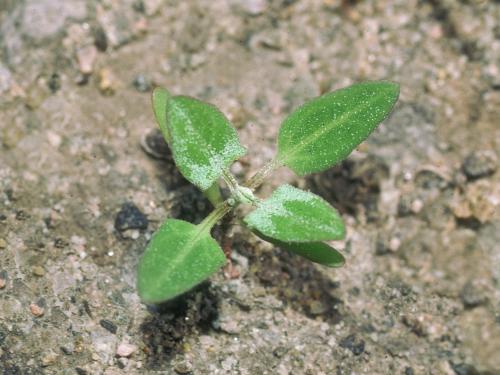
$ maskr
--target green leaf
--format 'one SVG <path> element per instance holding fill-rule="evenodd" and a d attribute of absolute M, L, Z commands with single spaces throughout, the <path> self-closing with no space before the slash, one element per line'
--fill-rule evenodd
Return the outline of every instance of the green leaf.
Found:
<path fill-rule="evenodd" d="M 154 114 L 164 138 L 168 145 L 171 140 L 167 124 L 167 103 L 170 98 L 169 92 L 165 89 L 160 87 L 156 87 L 153 91 L 152 96 L 152 101 Z M 203 191 L 204 194 L 207 198 L 215 207 L 223 201 L 220 191 L 219 186 L 215 181 L 210 187 Z"/>
<path fill-rule="evenodd" d="M 185 178 L 202 190 L 206 190 L 219 178 L 223 171 L 235 160 L 244 155 L 246 151 L 240 144 L 235 130 L 223 114 L 214 106 L 189 97 L 175 96 L 168 101 L 167 112 L 167 123 L 172 142 L 172 150 L 175 162 Z"/>
<path fill-rule="evenodd" d="M 264 240 L 284 249 L 301 256 L 313 262 L 330 267 L 342 267 L 345 263 L 345 258 L 341 253 L 327 244 L 320 242 L 307 242 L 303 243 L 289 242 L 285 242 L 274 239 L 264 235 L 258 231 L 254 231 L 255 234 Z"/>
<path fill-rule="evenodd" d="M 154 114 L 164 138 L 168 145 L 170 142 L 170 136 L 167 125 L 167 105 L 170 95 L 168 91 L 163 88 L 157 87 L 153 90 L 152 97 L 152 102 Z"/>
<path fill-rule="evenodd" d="M 139 294 L 143 301 L 149 303 L 158 303 L 166 301 L 189 290 L 210 276 L 225 264 L 226 259 L 223 252 L 217 243 L 210 235 L 205 227 L 199 226 L 180 220 L 168 219 L 156 232 L 148 245 L 139 265 L 138 276 L 138 286 Z"/>
<path fill-rule="evenodd" d="M 281 127 L 278 138 L 278 161 L 287 166 L 299 175 L 303 175 L 324 170 L 334 165 L 346 157 L 387 117 L 399 97 L 399 84 L 384 81 L 360 83 L 319 97 L 304 104 L 286 118 Z"/>
<path fill-rule="evenodd" d="M 255 230 L 271 238 L 286 242 L 304 242 L 334 240 L 342 239 L 345 234 L 345 228 L 341 218 L 337 211 L 324 200 L 315 194 L 298 189 L 288 185 L 283 185 L 274 191 L 270 198 L 260 203 L 256 209 L 245 217 L 244 221 L 250 229 Z"/>

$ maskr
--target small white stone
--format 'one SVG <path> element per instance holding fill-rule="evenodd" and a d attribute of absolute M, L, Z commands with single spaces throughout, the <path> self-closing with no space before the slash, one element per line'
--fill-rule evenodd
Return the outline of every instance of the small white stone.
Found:
<path fill-rule="evenodd" d="M 417 213 L 418 213 L 422 210 L 423 206 L 423 204 L 422 200 L 418 199 L 415 199 L 411 204 L 411 211 L 416 214 Z"/>
<path fill-rule="evenodd" d="M 130 356 L 137 350 L 137 346 L 127 343 L 123 342 L 118 345 L 116 352 L 117 356 L 122 357 L 128 357 Z"/>
<path fill-rule="evenodd" d="M 94 45 L 90 45 L 82 48 L 77 51 L 76 54 L 78 62 L 80 72 L 84 74 L 89 74 L 93 72 L 94 65 L 97 55 L 97 50 Z"/>
<path fill-rule="evenodd" d="M 58 148 L 60 145 L 62 141 L 62 137 L 58 134 L 54 132 L 50 131 L 47 134 L 47 138 L 49 142 L 54 148 Z"/>
<path fill-rule="evenodd" d="M 256 16 L 264 13 L 268 6 L 268 0 L 235 0 L 234 2 L 237 8 L 244 13 L 251 16 Z"/>
<path fill-rule="evenodd" d="M 393 237 L 390 241 L 389 245 L 389 249 L 394 252 L 398 251 L 401 245 L 401 241 L 399 238 L 395 237 Z"/>

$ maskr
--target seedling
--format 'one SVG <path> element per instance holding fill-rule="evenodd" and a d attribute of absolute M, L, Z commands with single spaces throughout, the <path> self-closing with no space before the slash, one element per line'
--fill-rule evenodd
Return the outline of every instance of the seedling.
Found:
<path fill-rule="evenodd" d="M 214 211 L 198 225 L 175 219 L 167 219 L 152 237 L 140 262 L 138 274 L 138 291 L 145 303 L 161 303 L 182 294 L 209 277 L 225 264 L 226 258 L 222 250 L 210 233 L 213 226 L 239 204 L 251 205 L 254 209 L 242 219 L 245 225 L 259 237 L 280 247 L 320 264 L 331 267 L 339 267 L 345 263 L 344 256 L 323 241 L 344 239 L 345 228 L 339 213 L 319 196 L 288 185 L 280 186 L 268 199 L 260 200 L 253 192 L 274 169 L 285 166 L 300 176 L 325 170 L 347 157 L 388 115 L 398 99 L 399 85 L 391 82 L 379 81 L 361 83 L 312 99 L 297 109 L 284 120 L 279 131 L 276 156 L 242 186 L 229 171 L 230 165 L 247 152 L 239 142 L 236 132 L 224 115 L 214 106 L 192 98 L 183 96 L 171 96 L 164 88 L 155 89 L 152 96 L 154 113 L 164 137 L 171 149 L 175 163 L 185 178 L 202 190 L 215 207 Z M 223 201 L 218 182 L 222 178 L 230 189 L 230 197 Z"/>

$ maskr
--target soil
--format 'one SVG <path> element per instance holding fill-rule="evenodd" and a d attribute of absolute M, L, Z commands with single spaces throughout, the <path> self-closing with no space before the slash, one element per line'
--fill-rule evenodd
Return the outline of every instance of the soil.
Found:
<path fill-rule="evenodd" d="M 498 1 L 408 0 L 352 1 L 330 0 L 98 0 L 5 0 L 0 2 L 0 369 L 2 374 L 443 374 L 500 374 L 500 172 L 498 167 L 500 102 L 500 5 Z M 401 97 L 391 117 L 344 162 L 325 172 L 301 178 L 282 168 L 257 193 L 263 198 L 284 181 L 320 194 L 342 212 L 348 228 L 347 240 L 335 243 L 348 260 L 343 268 L 331 269 L 315 265 L 263 242 L 238 225 L 230 226 L 233 272 L 220 272 L 193 291 L 163 306 L 145 306 L 138 298 L 135 287 L 137 262 L 153 232 L 167 216 L 198 222 L 212 209 L 202 195 L 181 177 L 156 132 L 149 95 L 155 85 L 217 104 L 234 123 L 249 154 L 232 167 L 240 181 L 249 177 L 274 154 L 278 126 L 287 113 L 307 99 L 358 81 L 387 79 L 401 83 Z"/>

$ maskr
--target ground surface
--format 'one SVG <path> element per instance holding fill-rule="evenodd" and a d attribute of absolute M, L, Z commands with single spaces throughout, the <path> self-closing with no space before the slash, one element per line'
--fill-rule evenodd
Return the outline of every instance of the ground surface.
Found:
<path fill-rule="evenodd" d="M 2 374 L 320 374 L 500 374 L 500 288 L 499 149 L 500 59 L 499 1 L 409 0 L 378 1 L 290 0 L 167 1 L 159 0 L 4 0 L 0 2 L 0 369 Z M 220 272 L 206 284 L 168 306 L 149 308 L 140 303 L 134 286 L 137 261 L 152 233 L 167 215 L 197 222 L 211 209 L 207 201 L 178 175 L 171 160 L 151 157 L 163 148 L 152 133 L 143 148 L 141 142 L 155 127 L 148 99 L 153 84 L 216 103 L 232 119 L 249 154 L 232 169 L 243 180 L 274 154 L 274 141 L 280 121 L 290 110 L 312 96 L 364 79 L 389 79 L 401 83 L 401 98 L 392 116 L 342 165 L 305 179 L 280 170 L 258 194 L 265 196 L 283 180 L 319 193 L 342 211 L 348 226 L 347 240 L 338 244 L 348 260 L 343 269 L 329 269 L 306 262 L 262 242 L 237 225 L 232 228 L 233 263 L 239 276 L 231 278 Z"/>

